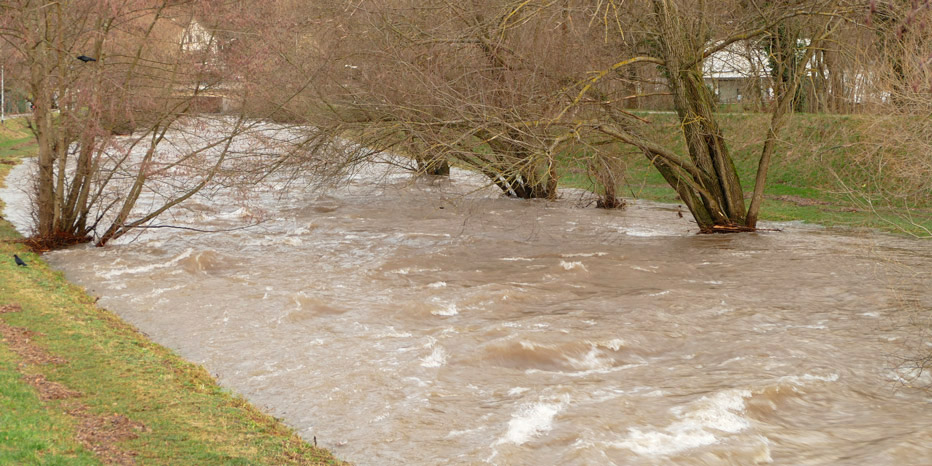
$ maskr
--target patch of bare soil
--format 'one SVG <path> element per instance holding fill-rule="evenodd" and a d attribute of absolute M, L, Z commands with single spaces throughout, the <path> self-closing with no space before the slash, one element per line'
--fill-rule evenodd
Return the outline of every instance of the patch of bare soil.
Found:
<path fill-rule="evenodd" d="M 61 383 L 47 380 L 44 374 L 33 374 L 31 375 L 23 374 L 23 378 L 38 391 L 41 400 L 45 401 L 67 399 L 81 397 L 81 393 L 70 389 Z"/>
<path fill-rule="evenodd" d="M 144 424 L 132 420 L 121 414 L 113 414 L 100 416 L 89 413 L 86 405 L 76 404 L 66 412 L 78 420 L 77 427 L 77 439 L 88 449 L 94 452 L 105 464 L 126 465 L 135 465 L 136 452 L 120 449 L 116 445 L 120 442 L 137 438 L 139 434 L 148 430 Z"/>
<path fill-rule="evenodd" d="M 121 414 L 97 415 L 89 412 L 88 405 L 75 401 L 68 405 L 65 412 L 75 419 L 77 428 L 76 437 L 79 442 L 98 456 L 103 463 L 118 465 L 134 465 L 136 453 L 118 448 L 117 443 L 136 438 L 140 433 L 148 430 L 144 424 L 132 420 Z M 10 326 L 0 320 L 0 341 L 23 359 L 19 367 L 24 380 L 36 389 L 42 401 L 62 400 L 78 398 L 84 395 L 60 383 L 48 380 L 44 374 L 34 374 L 26 370 L 30 366 L 50 364 L 67 364 L 67 360 L 50 354 L 33 343 L 32 339 L 37 333 L 24 328 Z M 20 306 L 13 304 L 0 306 L 0 314 L 21 311 Z"/>
<path fill-rule="evenodd" d="M 60 357 L 51 355 L 42 349 L 32 343 L 32 338 L 38 334 L 24 328 L 10 326 L 0 321 L 0 341 L 7 344 L 9 348 L 23 359 L 23 363 L 28 364 L 40 365 L 47 364 L 64 364 L 68 362 L 65 359 Z"/>
<path fill-rule="evenodd" d="M 13 303 L 14 304 L 9 304 L 0 306 L 0 314 L 18 312 L 22 310 L 21 306 L 19 304 Z"/>

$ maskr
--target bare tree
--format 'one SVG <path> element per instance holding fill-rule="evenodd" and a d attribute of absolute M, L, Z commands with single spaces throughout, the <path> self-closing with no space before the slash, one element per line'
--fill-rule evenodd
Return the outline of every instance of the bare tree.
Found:
<path fill-rule="evenodd" d="M 704 232 L 742 231 L 756 228 L 765 183 L 776 140 L 794 100 L 806 64 L 835 30 L 842 14 L 849 10 L 838 1 L 794 2 L 791 7 L 781 2 L 736 2 L 724 6 L 720 2 L 653 0 L 649 11 L 639 23 L 641 35 L 649 45 L 639 54 L 617 62 L 613 69 L 638 63 L 652 63 L 661 68 L 673 98 L 673 106 L 679 117 L 687 152 L 684 156 L 644 138 L 638 130 L 639 121 L 631 117 L 617 118 L 613 106 L 605 106 L 613 118 L 599 122 L 598 130 L 642 151 L 676 191 Z M 702 70 L 703 60 L 736 42 L 766 37 L 771 37 L 771 54 L 776 70 L 772 121 L 761 156 L 750 206 L 745 207 L 744 192 L 728 148 L 727 141 L 717 121 L 715 101 L 705 82 Z M 785 35 L 787 22 L 815 18 L 821 25 L 819 34 L 800 47 L 796 35 Z M 609 73 L 600 73 L 584 91 L 590 92 Z M 796 56 L 801 48 L 803 57 Z"/>
<path fill-rule="evenodd" d="M 330 83 L 316 106 L 330 110 L 332 129 L 350 133 L 366 145 L 408 153 L 426 170 L 452 162 L 484 174 L 506 194 L 517 197 L 554 198 L 561 166 L 618 167 L 616 163 L 593 163 L 615 158 L 618 143 L 635 147 L 649 158 L 691 211 L 703 232 L 741 231 L 755 228 L 774 144 L 814 56 L 821 51 L 846 15 L 866 14 L 869 5 L 851 5 L 840 0 L 818 0 L 790 2 L 707 2 L 696 0 L 655 0 L 649 3 L 614 2 L 479 0 L 458 3 L 395 0 L 388 2 L 360 2 L 330 15 L 335 28 L 349 31 L 341 40 L 324 45 Z M 746 206 L 744 192 L 715 113 L 716 103 L 703 77 L 703 62 L 714 53 L 742 41 L 769 42 L 775 75 L 771 108 L 773 119 L 761 159 L 750 204 Z M 680 119 L 686 154 L 681 154 L 644 137 L 643 126 L 651 121 L 627 110 L 630 101 L 641 98 L 644 76 L 662 81 Z M 612 185 L 622 177 L 605 171 L 595 177 Z M 604 196 L 614 198 L 614 186 L 605 185 Z"/>
<path fill-rule="evenodd" d="M 386 2 L 362 2 L 350 11 L 342 10 L 335 16 L 336 27 L 352 32 L 328 51 L 330 85 L 322 96 L 321 107 L 331 110 L 329 122 L 315 121 L 315 125 L 329 124 L 341 131 L 349 131 L 356 139 L 372 147 L 395 150 L 412 156 L 422 172 L 446 174 L 450 162 L 480 172 L 509 196 L 524 198 L 553 198 L 556 194 L 559 158 L 580 136 L 571 120 L 561 116 L 573 96 L 571 88 L 591 51 L 581 44 L 595 39 L 593 30 L 574 26 L 569 2 L 526 2 L 474 1 L 461 3 L 398 1 Z M 566 54 L 566 49 L 573 49 L 578 53 Z"/>
<path fill-rule="evenodd" d="M 237 39 L 258 33 L 245 28 L 256 13 L 249 5 L 233 2 L 129 0 L 74 0 L 66 2 L 39 0 L 14 0 L 1 5 L 0 36 L 26 62 L 28 89 L 35 107 L 30 122 L 38 143 L 38 172 L 36 182 L 36 242 L 40 248 L 93 240 L 100 246 L 140 227 L 241 167 L 246 156 L 237 138 L 257 128 L 261 121 L 246 118 L 245 107 L 252 88 L 244 78 L 261 66 L 263 57 L 248 47 L 237 46 Z M 143 207 L 139 201 L 146 196 L 150 199 Z M 210 122 L 203 118 L 209 113 L 215 115 Z"/>

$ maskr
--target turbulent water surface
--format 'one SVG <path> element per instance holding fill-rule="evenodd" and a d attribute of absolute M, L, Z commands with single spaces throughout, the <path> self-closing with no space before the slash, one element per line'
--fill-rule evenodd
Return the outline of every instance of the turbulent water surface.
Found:
<path fill-rule="evenodd" d="M 913 464 L 932 463 L 932 401 L 927 393 L 909 387 L 930 381 L 900 367 L 900 358 L 923 348 L 914 324 L 930 306 L 927 275 L 932 247 L 919 241 L 782 224 L 779 232 L 699 237 L 694 224 L 678 215 L 678 207 L 637 202 L 621 212 L 583 208 L 577 195 L 553 203 L 507 200 L 462 172 L 446 183 L 418 181 L 401 172 L 373 168 L 328 193 L 270 192 L 242 206 L 227 196 L 202 197 L 174 213 L 170 223 L 207 229 L 229 227 L 257 217 L 267 219 L 255 228 L 210 234 L 160 229 L 103 249 L 81 248 L 47 254 L 49 261 L 155 340 L 204 365 L 223 382 L 343 458 L 362 465 L 432 464 Z M 26 168 L 18 168 L 8 183 L 24 187 Z M 4 196 L 15 211 L 24 199 L 8 189 Z"/>

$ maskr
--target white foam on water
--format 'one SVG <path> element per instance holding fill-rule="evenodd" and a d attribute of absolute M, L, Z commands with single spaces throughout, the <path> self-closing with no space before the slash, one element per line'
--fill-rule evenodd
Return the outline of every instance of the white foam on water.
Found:
<path fill-rule="evenodd" d="M 652 230 L 634 229 L 631 229 L 622 231 L 628 236 L 641 237 L 667 236 L 662 232 Z"/>
<path fill-rule="evenodd" d="M 570 356 L 566 356 L 566 359 L 573 368 L 586 372 L 605 371 L 609 370 L 613 368 L 613 359 L 606 357 L 605 353 L 596 348 L 591 348 L 586 354 L 579 358 L 575 358 Z"/>
<path fill-rule="evenodd" d="M 808 373 L 801 376 L 787 376 L 781 377 L 777 380 L 782 383 L 790 383 L 796 385 L 804 385 L 808 382 L 835 382 L 839 380 L 839 374 L 836 373 L 824 376 L 813 375 Z"/>
<path fill-rule="evenodd" d="M 247 218 L 252 218 L 256 216 L 254 212 L 250 209 L 246 207 L 241 207 L 235 210 L 227 212 L 222 212 L 215 214 L 216 217 L 226 219 L 235 219 L 237 220 Z"/>
<path fill-rule="evenodd" d="M 773 459 L 771 454 L 770 445 L 770 441 L 768 438 L 758 434 L 757 438 L 760 443 L 760 446 L 755 455 L 753 459 L 756 464 L 767 463 L 773 463 Z"/>
<path fill-rule="evenodd" d="M 443 281 L 437 281 L 439 282 L 434 282 L 427 285 L 430 288 L 443 288 L 447 286 L 447 283 Z"/>
<path fill-rule="evenodd" d="M 310 222 L 307 226 L 303 227 L 297 228 L 289 233 L 289 234 L 297 236 L 304 235 L 308 234 L 314 228 L 314 224 Z"/>
<path fill-rule="evenodd" d="M 605 252 L 595 252 L 593 253 L 579 253 L 561 254 L 560 256 L 564 258 L 589 257 L 603 257 L 609 254 Z"/>
<path fill-rule="evenodd" d="M 557 371 L 558 372 L 538 369 L 528 369 L 523 372 L 527 375 L 542 374 L 552 375 L 557 374 L 563 376 L 575 378 L 581 378 L 593 375 L 602 375 L 622 371 L 647 365 L 647 363 L 635 363 L 631 364 L 621 365 L 611 367 L 577 371 L 573 372 Z"/>
<path fill-rule="evenodd" d="M 734 309 L 727 307 L 724 306 L 724 300 L 722 303 L 723 306 L 713 309 L 713 314 L 716 315 L 722 315 L 734 312 Z"/>
<path fill-rule="evenodd" d="M 458 430 L 453 430 L 448 433 L 445 438 L 449 439 L 459 437 L 484 431 L 487 428 L 484 426 L 472 429 Z"/>
<path fill-rule="evenodd" d="M 531 261 L 535 260 L 533 258 L 517 257 L 506 257 L 499 260 L 504 261 L 509 261 L 513 262 L 522 261 Z"/>
<path fill-rule="evenodd" d="M 638 363 L 616 366 L 613 358 L 603 350 L 617 351 L 627 344 L 623 339 L 614 339 L 604 342 L 585 341 L 590 347 L 588 351 L 578 357 L 567 354 L 561 355 L 561 359 L 574 370 L 569 371 L 534 369 L 535 368 L 525 370 L 525 374 L 529 375 L 538 374 L 557 374 L 575 378 L 584 377 L 594 374 L 606 374 L 642 366 L 647 363 Z M 533 351 L 539 348 L 554 350 L 554 346 L 522 340 L 518 342 L 522 348 Z"/>
<path fill-rule="evenodd" d="M 631 266 L 630 268 L 634 270 L 645 272 L 653 273 L 657 273 L 657 271 L 656 270 L 652 270 L 638 266 Z"/>
<path fill-rule="evenodd" d="M 442 270 L 435 268 L 428 268 L 410 267 L 402 268 L 385 272 L 388 273 L 402 275 L 407 275 L 411 273 L 423 273 L 438 272 Z"/>
<path fill-rule="evenodd" d="M 137 274 L 150 272 L 154 270 L 172 267 L 176 265 L 182 260 L 191 256 L 193 252 L 193 248 L 188 248 L 188 249 L 166 262 L 162 263 L 151 264 L 143 266 L 133 267 L 125 267 L 111 270 L 107 272 L 98 272 L 96 276 L 109 280 L 116 276 L 127 274 Z"/>
<path fill-rule="evenodd" d="M 167 292 L 174 291 L 184 288 L 187 285 L 181 284 L 183 285 L 177 285 L 172 287 L 164 288 L 157 288 L 152 291 L 148 296 L 156 297 Z"/>
<path fill-rule="evenodd" d="M 458 314 L 458 311 L 456 303 L 448 303 L 445 307 L 431 311 L 432 315 L 449 317 L 450 316 L 454 316 Z"/>
<path fill-rule="evenodd" d="M 566 407 L 571 400 L 570 395 L 564 395 L 555 401 L 541 401 L 520 406 L 508 423 L 507 431 L 494 445 L 509 444 L 520 445 L 551 430 L 553 426 L 554 417 Z"/>
<path fill-rule="evenodd" d="M 729 359 L 718 364 L 718 366 L 722 366 L 738 361 L 745 360 L 746 358 L 742 356 L 738 356 Z"/>
<path fill-rule="evenodd" d="M 517 396 L 530 390 L 529 388 L 521 387 L 513 387 L 507 392 L 509 396 Z"/>
<path fill-rule="evenodd" d="M 419 378 L 415 377 L 411 376 L 413 377 L 406 377 L 402 380 L 406 382 L 409 382 L 413 383 L 419 387 L 427 387 L 431 385 L 427 382 Z"/>
<path fill-rule="evenodd" d="M 607 341 L 601 341 L 597 342 L 587 341 L 587 343 L 597 346 L 612 350 L 616 352 L 623 348 L 627 346 L 627 342 L 623 339 L 619 338 L 617 338 Z"/>
<path fill-rule="evenodd" d="M 443 366 L 446 362 L 448 358 L 448 354 L 442 346 L 435 346 L 430 355 L 421 359 L 421 366 L 427 368 L 435 368 Z"/>
<path fill-rule="evenodd" d="M 580 269 L 583 271 L 589 271 L 582 262 L 576 261 L 570 262 L 562 261 L 561 259 L 560 265 L 563 269 L 568 271 L 576 269 Z"/>
<path fill-rule="evenodd" d="M 389 326 L 384 332 L 376 334 L 373 337 L 377 339 L 386 338 L 409 338 L 413 335 L 409 332 L 401 332 L 396 330 L 394 326 Z"/>
<path fill-rule="evenodd" d="M 610 447 L 627 449 L 644 456 L 665 456 L 691 449 L 714 444 L 720 442 L 724 434 L 735 434 L 743 431 L 750 427 L 750 421 L 742 415 L 746 406 L 744 400 L 753 394 L 748 390 L 727 390 L 708 397 L 703 397 L 683 407 L 675 407 L 669 411 L 678 419 L 662 429 L 644 429 L 635 427 L 629 428 L 629 434 L 623 441 L 610 443 Z"/>

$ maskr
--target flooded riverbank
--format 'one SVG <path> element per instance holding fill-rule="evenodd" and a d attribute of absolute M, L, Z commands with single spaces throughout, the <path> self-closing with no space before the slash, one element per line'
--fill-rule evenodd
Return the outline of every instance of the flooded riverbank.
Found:
<path fill-rule="evenodd" d="M 504 199 L 469 174 L 455 173 L 452 183 L 415 180 L 393 168 L 372 167 L 345 185 L 327 192 L 271 194 L 249 206 L 235 205 L 223 196 L 201 197 L 170 218 L 174 225 L 220 230 L 260 216 L 266 220 L 254 228 L 210 234 L 160 228 L 104 249 L 80 248 L 46 254 L 49 261 L 100 298 L 100 302 L 163 344 L 207 368 L 230 387 L 344 458 L 362 465 L 399 464 L 915 464 L 932 462 L 931 395 L 903 385 L 909 374 L 895 369 L 898 360 L 914 343 L 910 315 L 930 306 L 928 274 L 932 248 L 922 241 L 788 224 L 780 232 L 698 237 L 694 223 L 680 217 L 675 206 L 639 202 L 622 211 L 583 210 L 584 196 L 570 193 L 556 203 Z M 24 185 L 25 168 L 17 168 L 8 184 Z M 3 198 L 14 211 L 23 203 L 7 192 Z"/>

